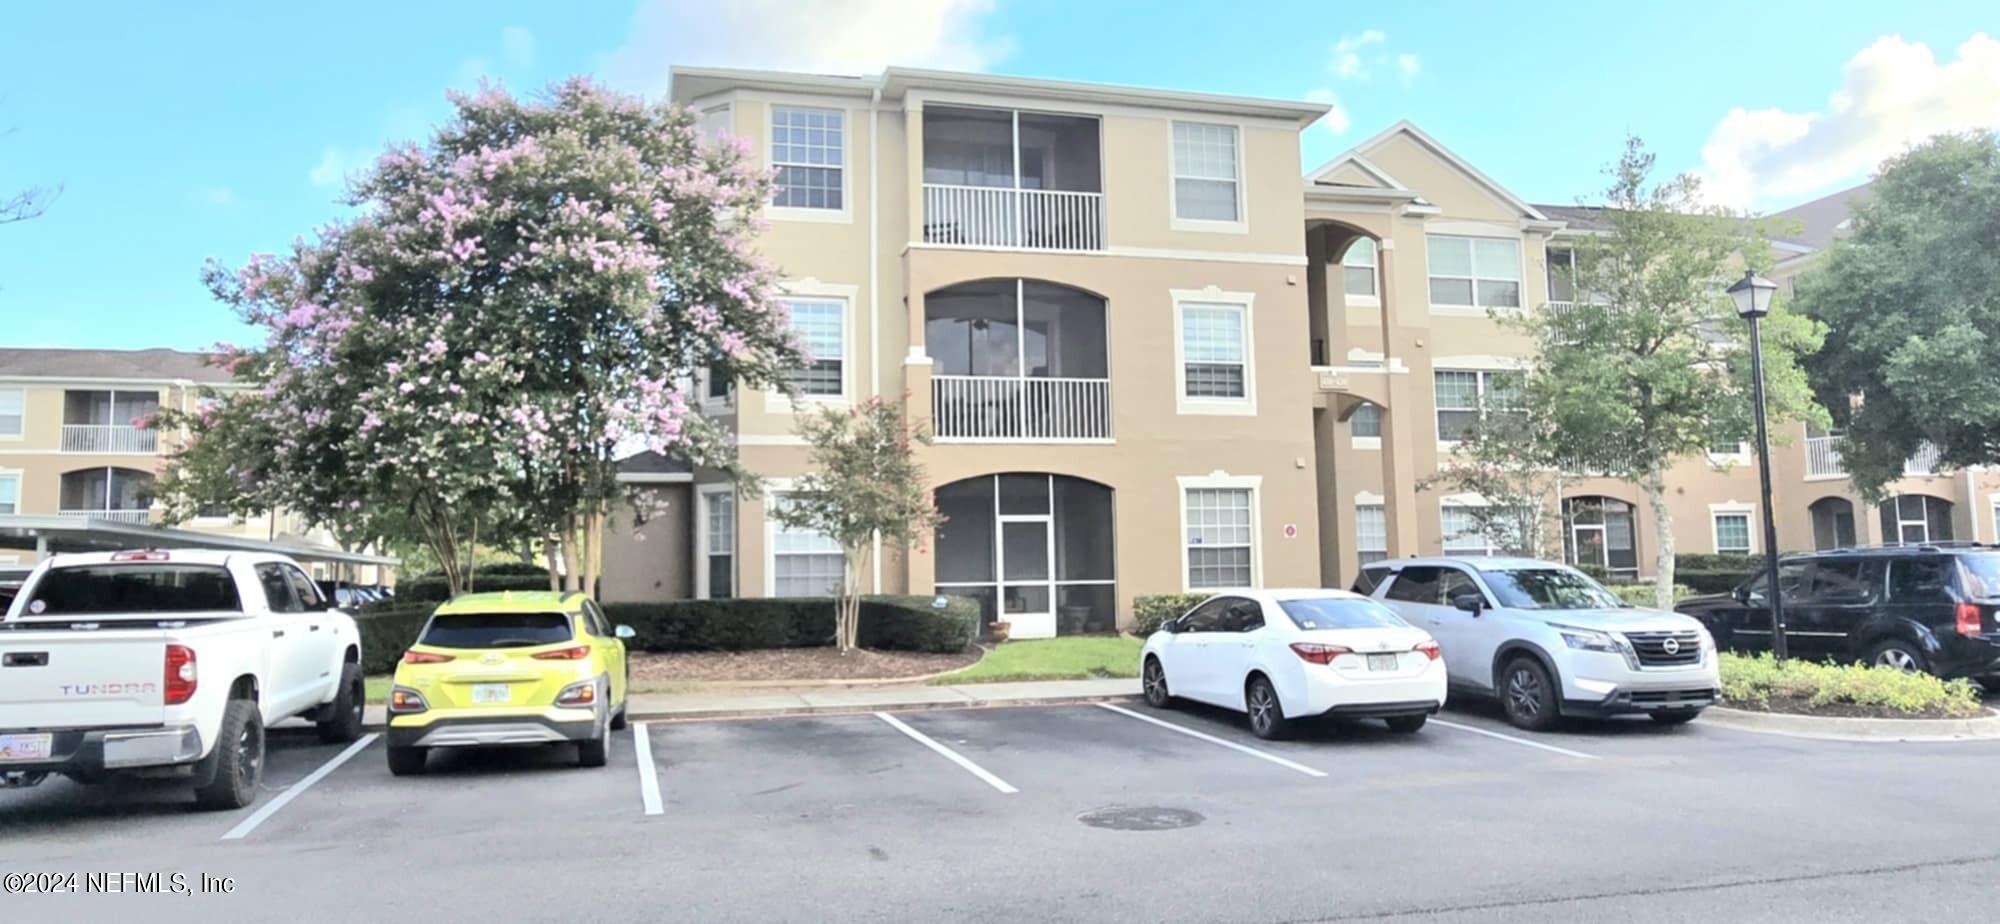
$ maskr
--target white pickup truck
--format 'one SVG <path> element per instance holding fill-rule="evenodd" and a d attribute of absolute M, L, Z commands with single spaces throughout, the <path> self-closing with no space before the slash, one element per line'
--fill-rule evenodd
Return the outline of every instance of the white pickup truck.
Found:
<path fill-rule="evenodd" d="M 263 764 L 266 725 L 298 715 L 312 719 L 323 742 L 352 741 L 361 733 L 364 694 L 359 633 L 352 618 L 334 608 L 299 566 L 286 556 L 201 550 L 149 550 L 53 556 L 30 573 L 0 624 L 0 786 L 35 785 L 53 771 L 85 784 L 122 774 L 189 778 L 198 806 L 215 809 L 241 808 L 254 800 Z"/>

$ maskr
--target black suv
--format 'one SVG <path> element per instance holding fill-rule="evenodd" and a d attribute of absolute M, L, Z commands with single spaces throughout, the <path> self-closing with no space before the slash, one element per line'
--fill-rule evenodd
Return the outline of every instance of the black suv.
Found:
<path fill-rule="evenodd" d="M 1991 685 L 2000 674 L 2000 548 L 1971 545 L 1937 545 L 1844 549 L 1781 557 L 1778 568 L 1789 655 L 1806 659 L 1859 661 L 1952 677 L 1971 677 Z M 1704 622 L 1723 650 L 1758 651 L 1770 649 L 1771 636 L 1765 574 L 1760 573 L 1729 595 L 1689 598 L 1675 608 Z"/>

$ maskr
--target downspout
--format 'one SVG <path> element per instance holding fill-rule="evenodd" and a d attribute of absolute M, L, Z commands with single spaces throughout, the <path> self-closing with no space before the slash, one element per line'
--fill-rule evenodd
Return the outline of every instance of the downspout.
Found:
<path fill-rule="evenodd" d="M 868 248 L 868 271 L 870 358 L 869 369 L 871 397 L 880 397 L 880 392 L 879 251 L 879 112 L 883 85 L 878 81 L 872 91 L 869 118 L 869 148 L 868 181 L 869 185 L 868 218 L 869 239 Z M 872 586 L 876 594 L 882 593 L 882 541 L 878 532 L 872 539 Z"/>
<path fill-rule="evenodd" d="M 1971 534 L 1972 541 L 1976 544 L 1980 542 L 1980 529 L 1981 507 L 1978 501 L 1976 482 L 1972 468 L 1968 466 L 1962 470 L 1964 477 L 1968 501 L 1967 505 L 1970 516 Z M 1996 537 L 1996 541 L 2000 541 L 2000 537 Z"/>

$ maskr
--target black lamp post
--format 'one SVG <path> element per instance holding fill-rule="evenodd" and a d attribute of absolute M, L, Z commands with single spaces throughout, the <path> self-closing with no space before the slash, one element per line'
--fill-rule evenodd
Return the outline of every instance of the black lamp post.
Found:
<path fill-rule="evenodd" d="M 1778 579 L 1777 541 L 1772 496 L 1765 399 L 1765 384 L 1761 361 L 1760 319 L 1768 313 L 1777 285 L 1746 269 L 1745 276 L 1726 290 L 1735 303 L 1739 315 L 1748 321 L 1750 331 L 1756 438 L 1761 490 L 1761 507 L 1766 558 L 1767 600 L 1771 609 L 1772 652 L 1776 659 L 1783 660 L 1787 654 L 1782 595 Z"/>

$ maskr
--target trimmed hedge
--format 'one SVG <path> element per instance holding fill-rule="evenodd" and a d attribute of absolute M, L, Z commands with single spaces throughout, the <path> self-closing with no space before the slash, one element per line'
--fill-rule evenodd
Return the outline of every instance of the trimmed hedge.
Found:
<path fill-rule="evenodd" d="M 474 573 L 474 591 L 479 592 L 549 590 L 549 581 L 545 570 L 537 570 L 532 575 L 482 569 Z M 427 574 L 401 583 L 397 587 L 395 601 L 436 604 L 451 596 L 443 575 Z"/>
<path fill-rule="evenodd" d="M 758 598 L 607 604 L 604 608 L 612 623 L 630 625 L 637 635 L 629 644 L 644 651 L 744 650 L 793 647 L 816 647 L 831 644 L 835 633 L 835 607 L 832 597 Z M 971 644 L 978 630 L 979 606 L 967 598 L 947 597 L 945 609 L 933 609 L 931 596 L 863 596 L 856 641 L 868 648 L 956 653 Z"/>
<path fill-rule="evenodd" d="M 1650 583 L 1607 585 L 1607 588 L 1627 603 L 1637 607 L 1656 608 L 1654 584 Z M 1674 602 L 1696 595 L 1693 589 L 1677 582 L 1672 591 Z"/>
<path fill-rule="evenodd" d="M 1134 601 L 1134 616 L 1131 633 L 1143 638 L 1155 632 L 1163 622 L 1180 616 L 1211 595 L 1199 592 L 1137 595 Z"/>
<path fill-rule="evenodd" d="M 1760 555 L 1734 555 L 1691 553 L 1675 555 L 1675 578 L 1677 583 L 1686 585 L 1694 592 L 1702 594 L 1726 594 L 1753 576 L 1764 567 L 1764 558 Z"/>
<path fill-rule="evenodd" d="M 362 644 L 362 665 L 364 674 L 379 674 L 392 672 L 405 650 L 412 645 L 435 607 L 427 604 L 413 605 L 404 604 L 365 608 L 355 616 Z"/>

